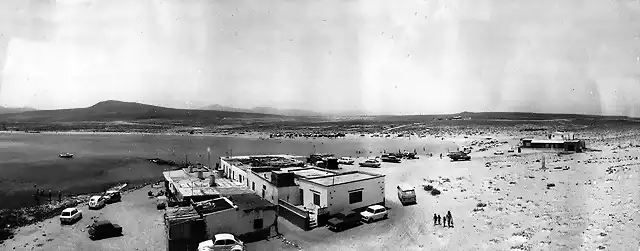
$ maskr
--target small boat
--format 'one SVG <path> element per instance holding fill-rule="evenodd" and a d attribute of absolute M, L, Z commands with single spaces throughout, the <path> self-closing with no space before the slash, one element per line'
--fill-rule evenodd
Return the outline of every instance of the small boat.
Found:
<path fill-rule="evenodd" d="M 382 165 L 381 164 L 378 160 L 374 159 L 368 159 L 363 162 L 359 163 L 359 166 L 364 167 L 371 167 L 378 168 Z"/>
<path fill-rule="evenodd" d="M 73 158 L 74 155 L 70 153 L 62 153 L 58 155 L 60 156 L 58 157 L 63 158 Z"/>

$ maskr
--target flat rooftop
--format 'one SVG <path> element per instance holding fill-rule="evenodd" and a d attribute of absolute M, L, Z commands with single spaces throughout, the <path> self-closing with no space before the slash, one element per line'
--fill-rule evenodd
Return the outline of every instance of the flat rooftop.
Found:
<path fill-rule="evenodd" d="M 164 179 L 169 181 L 183 197 L 216 195 L 221 196 L 232 194 L 253 193 L 244 184 L 226 179 L 222 178 L 215 178 L 216 187 L 211 187 L 210 184 L 211 179 L 210 174 L 213 173 L 215 177 L 218 173 L 214 171 L 208 172 L 203 172 L 203 179 L 198 178 L 197 172 L 189 173 L 188 168 L 183 168 L 185 169 L 163 172 Z"/>
<path fill-rule="evenodd" d="M 325 186 L 330 186 L 337 185 L 354 182 L 371 179 L 380 177 L 384 177 L 384 175 L 373 174 L 369 173 L 361 172 L 347 172 L 349 173 L 338 174 L 326 177 L 310 179 L 308 181 L 319 184 Z"/>
<path fill-rule="evenodd" d="M 533 139 L 532 138 L 531 143 L 546 144 L 561 144 L 565 143 L 565 140 L 559 140 L 537 139 Z"/>
<path fill-rule="evenodd" d="M 196 203 L 193 207 L 199 214 L 204 215 L 218 212 L 234 208 L 234 206 L 232 202 L 227 200 L 226 198 L 222 197 L 223 198 L 219 198 L 211 200 L 204 201 Z"/>
<path fill-rule="evenodd" d="M 298 158 L 307 158 L 304 156 L 300 156 L 284 154 L 270 154 L 268 155 L 255 155 L 235 156 L 228 156 L 222 157 L 220 158 L 226 161 L 227 160 L 240 159 L 260 158 L 267 158 L 271 157 L 276 158 L 291 158 L 295 159 Z"/>
<path fill-rule="evenodd" d="M 283 169 L 285 171 L 291 172 L 301 177 L 306 179 L 310 179 L 318 177 L 321 177 L 338 174 L 337 173 L 323 170 L 316 168 L 309 167 L 305 168 L 301 168 Z"/>
<path fill-rule="evenodd" d="M 231 195 L 227 197 L 230 201 L 234 203 L 238 208 L 238 209 L 247 211 L 249 210 L 272 209 L 276 209 L 276 206 L 268 201 L 253 193 L 249 194 L 241 194 Z"/>

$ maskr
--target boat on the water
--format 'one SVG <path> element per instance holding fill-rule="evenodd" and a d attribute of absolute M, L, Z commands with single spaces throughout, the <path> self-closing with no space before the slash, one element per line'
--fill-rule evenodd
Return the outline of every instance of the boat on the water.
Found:
<path fill-rule="evenodd" d="M 62 153 L 58 155 L 60 156 L 58 157 L 63 158 L 73 158 L 74 155 L 70 153 Z"/>

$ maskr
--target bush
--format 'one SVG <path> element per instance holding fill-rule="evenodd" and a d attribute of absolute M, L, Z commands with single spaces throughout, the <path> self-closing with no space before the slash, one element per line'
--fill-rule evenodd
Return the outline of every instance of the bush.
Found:
<path fill-rule="evenodd" d="M 485 203 L 480 202 L 475 205 L 479 208 L 485 207 L 488 205 Z"/>
<path fill-rule="evenodd" d="M 433 190 L 433 186 L 431 185 L 427 185 L 423 187 L 425 191 L 429 191 Z"/>
<path fill-rule="evenodd" d="M 431 195 L 436 196 L 441 194 L 441 191 L 435 188 L 434 187 L 431 191 Z"/>

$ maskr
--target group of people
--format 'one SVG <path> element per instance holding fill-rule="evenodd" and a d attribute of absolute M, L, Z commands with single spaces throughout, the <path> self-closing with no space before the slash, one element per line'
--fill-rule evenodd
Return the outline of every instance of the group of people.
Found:
<path fill-rule="evenodd" d="M 34 194 L 34 198 L 36 202 L 36 204 L 40 205 L 40 196 L 47 196 L 44 189 L 40 189 L 35 185 L 34 184 L 34 188 L 36 188 L 36 193 Z M 50 189 L 48 192 L 48 200 L 51 201 L 52 201 L 52 192 Z M 62 199 L 62 195 L 61 191 L 58 191 L 58 201 L 61 201 Z"/>
<path fill-rule="evenodd" d="M 444 227 L 453 227 L 453 219 L 450 211 L 448 211 L 446 215 L 442 217 L 438 214 L 434 214 L 433 218 L 434 222 L 434 225 L 444 225 Z"/>

